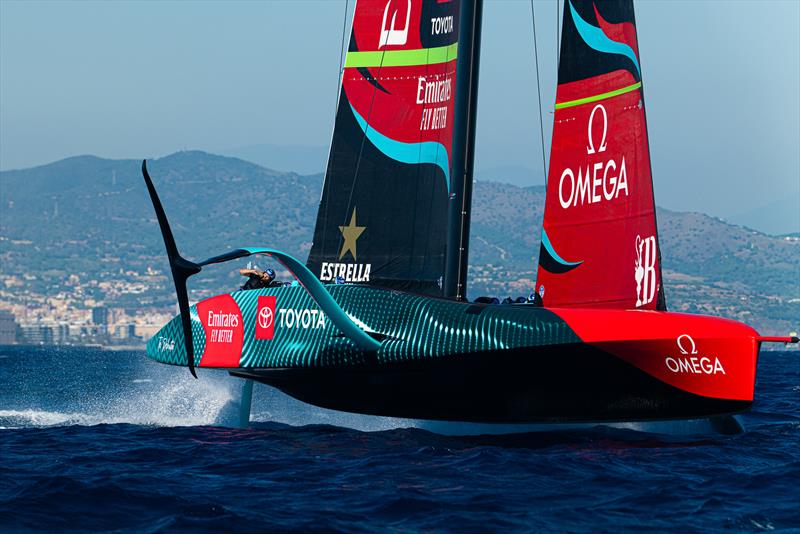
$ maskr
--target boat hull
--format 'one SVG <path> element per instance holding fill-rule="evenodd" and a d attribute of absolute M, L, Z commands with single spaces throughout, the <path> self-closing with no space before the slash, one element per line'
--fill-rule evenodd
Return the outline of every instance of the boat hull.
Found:
<path fill-rule="evenodd" d="M 657 311 L 545 308 L 528 305 L 495 305 L 458 302 L 368 287 L 340 285 L 326 288 L 345 314 L 376 340 L 377 351 L 366 350 L 349 338 L 301 287 L 274 288 L 221 295 L 201 302 L 191 309 L 196 367 L 223 369 L 236 376 L 271 385 L 304 402 L 341 411 L 415 419 L 494 423 L 545 423 L 658 420 L 709 417 L 746 411 L 753 401 L 759 342 L 758 332 L 744 324 L 720 318 Z M 148 343 L 148 356 L 163 363 L 187 365 L 180 317 L 176 317 Z"/>
<path fill-rule="evenodd" d="M 450 358 L 389 365 L 366 365 L 353 368 L 302 369 L 293 368 L 238 370 L 230 374 L 270 385 L 304 402 L 325 408 L 364 414 L 405 418 L 485 423 L 541 423 L 639 421 L 709 417 L 739 413 L 749 409 L 753 401 L 713 398 L 694 394 L 659 380 L 616 356 L 585 343 L 549 347 L 525 348 L 455 356 Z"/>

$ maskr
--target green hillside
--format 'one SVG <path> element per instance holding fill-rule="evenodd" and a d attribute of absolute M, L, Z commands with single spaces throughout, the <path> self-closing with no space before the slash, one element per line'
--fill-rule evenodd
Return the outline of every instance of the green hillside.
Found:
<path fill-rule="evenodd" d="M 29 293 L 52 295 L 81 291 L 83 296 L 121 307 L 172 307 L 174 302 L 160 235 L 140 173 L 140 162 L 81 156 L 30 169 L 0 173 L 0 256 L 5 286 L 0 297 L 7 300 Z M 197 152 L 181 152 L 150 162 L 149 167 L 169 216 L 179 248 L 188 258 L 204 258 L 241 245 L 273 245 L 304 259 L 309 252 L 323 176 L 304 176 L 270 170 L 238 159 Z M 669 308 L 696 311 L 742 319 L 767 332 L 782 332 L 797 328 L 800 318 L 800 238 L 770 236 L 701 214 L 659 210 L 658 216 Z M 523 188 L 503 183 L 480 181 L 475 183 L 470 258 L 470 294 L 527 295 L 533 287 L 545 190 L 540 187 Z M 240 283 L 233 264 L 211 268 L 206 275 L 192 280 L 194 299 L 229 290 Z M 137 291 L 126 291 L 126 280 L 139 282 Z"/>

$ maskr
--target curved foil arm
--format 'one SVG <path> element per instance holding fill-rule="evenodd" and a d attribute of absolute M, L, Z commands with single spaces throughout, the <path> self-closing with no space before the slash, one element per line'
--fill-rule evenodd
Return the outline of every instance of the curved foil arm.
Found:
<path fill-rule="evenodd" d="M 198 264 L 202 266 L 224 262 L 256 254 L 268 255 L 275 258 L 295 277 L 316 303 L 341 331 L 360 348 L 367 351 L 377 351 L 380 347 L 380 343 L 363 331 L 346 313 L 333 298 L 324 286 L 310 270 L 301 262 L 288 254 L 272 248 L 254 247 L 245 247 L 217 256 L 209 258 Z"/>

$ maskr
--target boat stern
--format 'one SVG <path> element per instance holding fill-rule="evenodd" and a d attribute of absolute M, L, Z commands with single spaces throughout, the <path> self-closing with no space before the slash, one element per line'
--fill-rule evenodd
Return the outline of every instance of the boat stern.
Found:
<path fill-rule="evenodd" d="M 630 310 L 585 310 L 571 309 L 557 311 L 585 342 L 630 364 L 651 376 L 673 387 L 696 396 L 724 400 L 753 402 L 756 372 L 761 337 L 756 330 L 742 323 L 722 318 L 676 313 Z"/>

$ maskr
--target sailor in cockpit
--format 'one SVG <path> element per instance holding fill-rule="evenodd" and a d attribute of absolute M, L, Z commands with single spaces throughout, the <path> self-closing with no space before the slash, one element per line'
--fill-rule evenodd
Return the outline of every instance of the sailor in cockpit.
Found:
<path fill-rule="evenodd" d="M 248 263 L 247 268 L 239 269 L 240 275 L 248 277 L 247 281 L 239 288 L 242 290 L 247 290 L 264 288 L 282 286 L 282 283 L 275 281 L 275 271 L 270 268 L 262 271 L 255 265 Z"/>

